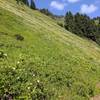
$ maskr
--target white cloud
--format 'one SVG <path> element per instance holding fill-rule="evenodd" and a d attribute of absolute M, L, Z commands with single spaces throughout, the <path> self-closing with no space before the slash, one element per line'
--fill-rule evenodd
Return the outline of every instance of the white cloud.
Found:
<path fill-rule="evenodd" d="M 91 5 L 83 4 L 81 7 L 81 8 L 80 12 L 85 14 L 89 14 L 95 12 L 98 8 L 98 7 L 92 4 Z"/>
<path fill-rule="evenodd" d="M 61 3 L 56 1 L 52 1 L 50 5 L 51 7 L 56 9 L 59 10 L 63 10 L 66 5 L 65 3 Z"/>
<path fill-rule="evenodd" d="M 75 3 L 81 0 L 66 0 L 70 3 Z"/>

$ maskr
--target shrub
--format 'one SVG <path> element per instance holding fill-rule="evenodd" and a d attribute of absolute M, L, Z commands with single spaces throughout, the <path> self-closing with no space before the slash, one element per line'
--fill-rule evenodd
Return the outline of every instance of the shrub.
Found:
<path fill-rule="evenodd" d="M 59 21 L 57 24 L 62 27 L 64 27 L 63 23 L 59 23 Z"/>
<path fill-rule="evenodd" d="M 16 40 L 23 41 L 24 39 L 24 37 L 19 34 L 16 34 L 15 36 Z"/>

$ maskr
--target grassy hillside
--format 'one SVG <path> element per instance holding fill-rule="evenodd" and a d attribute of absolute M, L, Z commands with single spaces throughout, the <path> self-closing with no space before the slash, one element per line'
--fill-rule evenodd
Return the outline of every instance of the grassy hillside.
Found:
<path fill-rule="evenodd" d="M 65 30 L 56 24 L 56 22 L 52 19 L 46 16 L 35 10 L 35 11 L 30 9 L 23 5 L 17 5 L 15 1 L 13 0 L 0 0 L 0 93 L 1 97 L 6 93 L 4 92 L 8 92 L 14 96 L 15 100 L 32 100 L 30 99 L 37 100 L 87 100 L 91 97 L 95 95 L 100 93 L 100 89 L 95 86 L 100 82 L 100 47 L 95 43 L 91 41 L 83 39 Z"/>

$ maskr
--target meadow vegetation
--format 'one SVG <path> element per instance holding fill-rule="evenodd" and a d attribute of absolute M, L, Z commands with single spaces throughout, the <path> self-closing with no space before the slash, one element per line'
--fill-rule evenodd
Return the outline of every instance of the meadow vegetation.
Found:
<path fill-rule="evenodd" d="M 92 41 L 87 39 L 83 39 L 69 32 L 63 28 L 58 25 L 57 25 L 56 21 L 49 17 L 43 14 L 36 10 L 33 10 L 29 8 L 24 5 L 17 5 L 15 0 L 0 0 L 0 98 L 5 97 L 5 95 L 10 95 L 16 100 L 88 100 L 95 95 L 99 94 L 100 93 L 100 89 L 96 88 L 96 84 L 100 82 L 100 46 L 96 44 L 96 43 Z"/>

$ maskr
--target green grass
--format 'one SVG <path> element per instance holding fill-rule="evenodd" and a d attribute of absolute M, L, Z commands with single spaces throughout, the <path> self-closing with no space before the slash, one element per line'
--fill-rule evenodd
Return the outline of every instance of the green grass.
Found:
<path fill-rule="evenodd" d="M 99 91 L 95 86 L 96 84 L 100 82 L 100 47 L 95 43 L 89 40 L 85 39 L 83 39 L 69 32 L 58 26 L 54 20 L 46 16 L 35 10 L 35 11 L 30 9 L 25 6 L 20 5 L 19 7 L 14 0 L 0 0 L 0 51 L 1 51 L 8 56 L 4 58 L 0 58 L 0 93 L 1 97 L 7 90 L 10 93 L 14 94 L 14 96 L 17 100 L 21 100 L 21 98 L 24 98 L 24 100 L 31 100 L 32 98 L 36 100 L 87 100 L 92 96 L 99 94 L 100 89 Z M 17 41 L 15 35 L 18 34 L 24 37 L 23 41 L 18 40 Z"/>

